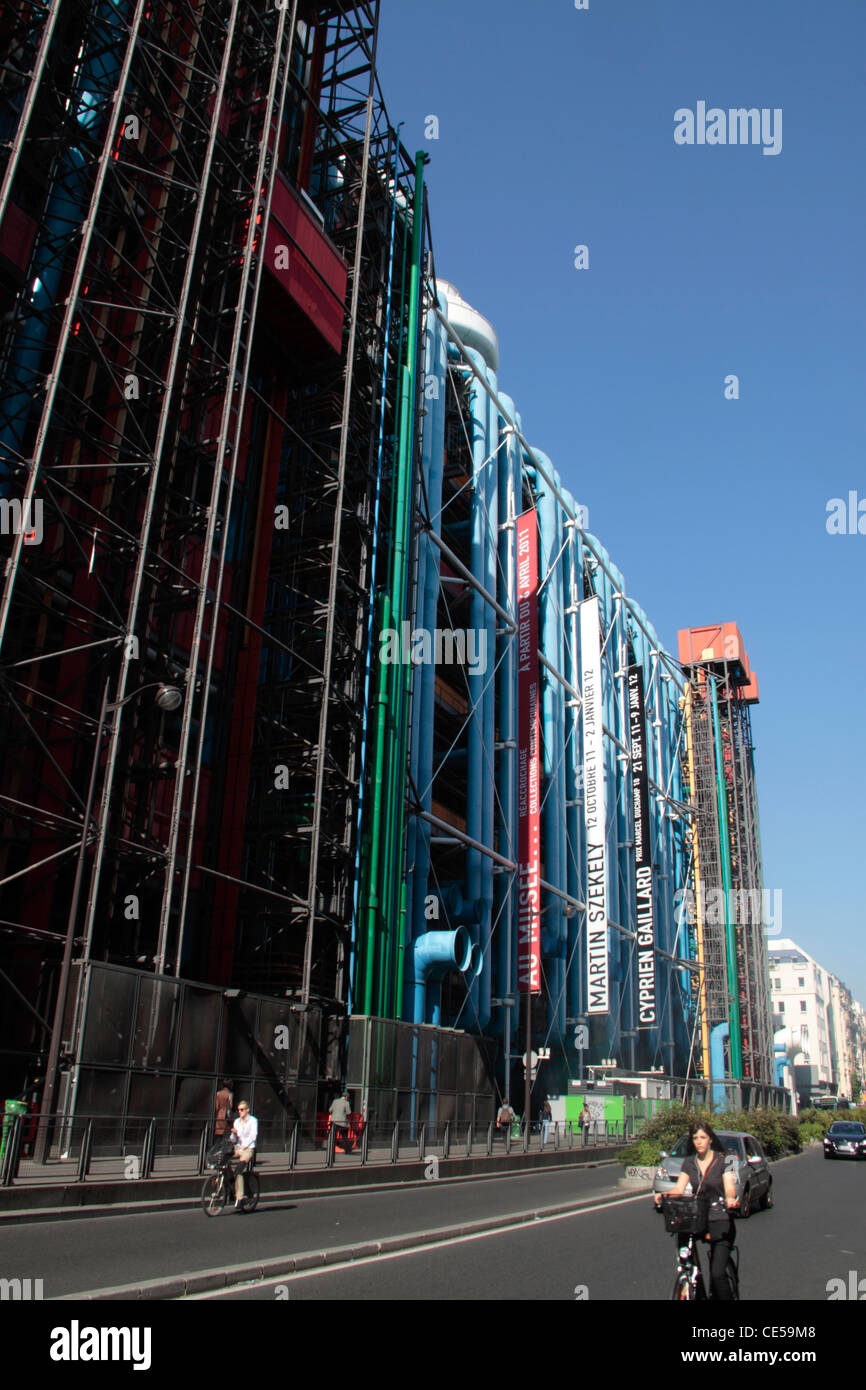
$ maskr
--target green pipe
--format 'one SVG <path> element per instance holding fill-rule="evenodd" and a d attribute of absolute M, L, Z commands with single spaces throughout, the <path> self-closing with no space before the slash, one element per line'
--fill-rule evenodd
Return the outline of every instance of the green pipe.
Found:
<path fill-rule="evenodd" d="M 385 1015 L 384 993 L 382 982 L 386 968 L 391 921 L 387 904 L 389 876 L 388 853 L 391 844 L 392 786 L 391 752 L 393 735 L 393 678 L 391 669 L 384 672 L 384 743 L 382 747 L 381 790 L 378 813 L 379 833 L 371 875 L 377 908 L 377 915 L 368 964 L 371 1000 L 375 997 L 375 1012 L 379 1018 Z M 400 307 L 399 314 L 400 336 L 398 348 L 398 400 L 391 439 L 393 469 L 388 520 L 388 537 L 392 552 L 389 558 L 388 625 L 382 620 L 382 627 L 391 626 L 400 609 L 393 604 L 393 542 L 398 514 L 398 438 L 400 416 L 402 412 L 403 362 L 406 358 L 407 342 L 405 327 L 406 295 L 406 270 L 409 253 L 408 218 L 403 214 L 403 253 L 400 259 Z"/>
<path fill-rule="evenodd" d="M 402 372 L 397 454 L 397 494 L 395 512 L 392 591 L 393 607 L 398 624 L 408 616 L 412 483 L 415 450 L 418 350 L 424 228 L 424 166 L 430 157 L 421 150 L 416 155 L 406 354 Z M 388 932 L 385 947 L 390 947 L 380 979 L 383 1016 L 396 1016 L 402 984 L 401 958 L 404 944 L 406 903 L 402 853 L 405 818 L 405 769 L 408 739 L 409 694 L 411 686 L 411 665 L 390 667 L 393 737 L 389 742 L 390 774 L 385 851 L 386 888 L 383 896 Z"/>
<path fill-rule="evenodd" d="M 378 663 L 377 688 L 371 725 L 375 728 L 374 756 L 370 784 L 371 819 L 365 838 L 361 877 L 362 914 L 367 920 L 366 932 L 359 930 L 358 941 L 359 961 L 356 997 L 363 1001 L 363 1012 L 368 1015 L 373 1012 L 374 983 L 377 977 L 377 961 L 379 902 L 379 877 L 382 846 L 382 813 L 385 778 L 385 740 L 388 709 L 387 671 Z M 405 308 L 407 250 L 404 219 L 403 245 L 398 305 L 394 313 L 394 322 L 399 325 L 400 339 L 397 351 L 398 362 L 403 360 L 403 327 Z M 390 594 L 384 591 L 377 598 L 378 624 L 375 628 L 376 637 L 391 624 Z M 392 486 L 387 536 L 393 536 L 395 498 Z M 393 196 L 396 202 L 398 189 L 396 175 Z M 391 447 L 393 456 L 395 432 L 391 432 Z"/>
<path fill-rule="evenodd" d="M 402 684 L 397 675 L 401 667 L 392 663 L 386 671 L 388 736 L 385 752 L 386 769 L 385 784 L 384 832 L 380 863 L 380 888 L 381 920 L 378 941 L 376 980 L 377 1016 L 387 1017 L 388 980 L 392 947 L 392 929 L 394 921 L 393 885 L 395 822 L 395 800 L 399 793 L 396 784 L 396 745 L 399 735 L 399 703 Z M 395 463 L 393 526 L 391 533 L 391 556 L 390 597 L 393 625 L 399 635 L 404 614 L 401 593 L 402 570 L 405 563 L 406 542 L 404 532 L 407 490 L 402 458 L 402 433 L 406 404 L 408 369 L 405 364 L 401 368 L 397 457 Z M 408 334 L 406 348 L 408 354 Z"/>
<path fill-rule="evenodd" d="M 383 752 L 383 828 L 379 857 L 376 866 L 380 912 L 374 971 L 377 1017 L 387 1017 L 388 976 L 393 922 L 393 892 L 392 888 L 395 784 L 395 742 L 398 731 L 398 706 L 401 686 L 394 673 L 400 668 L 392 664 L 385 668 L 385 684 L 386 692 L 384 713 L 386 740 Z M 400 560 L 405 544 L 401 529 L 402 523 L 404 480 L 402 474 L 399 448 L 395 446 L 395 461 L 391 503 L 390 541 L 391 549 L 388 603 L 392 627 L 399 633 L 404 614 L 399 592 L 399 576 Z M 403 416 L 406 381 L 406 366 L 400 365 L 400 394 L 398 402 L 398 438 Z M 402 345 L 401 356 L 408 351 L 408 337 Z"/>
<path fill-rule="evenodd" d="M 362 975 L 359 985 L 359 997 L 363 997 L 363 1012 L 368 1015 L 373 1012 L 373 987 L 376 939 L 376 925 L 379 907 L 377 870 L 381 847 L 381 816 L 383 799 L 385 728 L 387 709 L 387 668 L 379 661 L 378 666 L 375 711 L 375 747 L 370 800 L 372 811 L 366 857 L 366 904 L 367 926 Z M 386 592 L 379 599 L 380 619 L 377 631 L 389 626 L 390 597 Z"/>
<path fill-rule="evenodd" d="M 359 946 L 363 951 L 358 992 L 365 1013 L 383 1016 L 385 1000 L 383 978 L 386 968 L 386 948 L 393 916 L 390 866 L 393 835 L 394 699 L 399 692 L 392 666 L 387 666 L 378 660 L 375 711 L 375 746 L 371 784 L 371 816 L 365 856 L 364 874 L 366 932 L 359 933 Z M 390 534 L 392 539 L 391 576 L 388 591 L 380 596 L 380 617 L 378 632 L 398 626 L 403 610 L 401 575 L 406 545 L 403 535 L 409 518 L 402 461 L 404 451 L 401 444 L 397 450 L 396 488 L 391 489 Z M 408 346 L 413 321 L 417 337 L 417 292 L 410 303 L 406 355 L 412 364 L 412 380 L 414 376 L 415 355 Z M 398 439 L 406 418 L 407 367 L 401 368 Z M 403 272 L 397 321 L 402 323 L 405 300 L 406 239 L 404 235 Z M 416 165 L 415 202 L 418 195 L 417 169 Z M 401 522 L 401 510 L 405 511 L 407 517 Z"/>
<path fill-rule="evenodd" d="M 737 987 L 738 975 L 733 927 L 730 918 L 730 845 L 728 827 L 727 789 L 725 785 L 716 681 L 708 674 L 711 691 L 716 762 L 718 815 L 720 828 L 722 873 L 724 900 L 726 948 L 728 977 L 728 1012 L 731 1074 L 732 1080 L 742 1079 L 742 1057 L 738 991 Z"/>

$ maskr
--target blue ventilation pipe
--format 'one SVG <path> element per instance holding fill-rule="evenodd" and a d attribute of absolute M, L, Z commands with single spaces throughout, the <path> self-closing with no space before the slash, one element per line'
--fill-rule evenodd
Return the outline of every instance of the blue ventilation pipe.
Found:
<path fill-rule="evenodd" d="M 714 1080 L 713 1088 L 713 1111 L 718 1112 L 727 1108 L 726 1087 L 714 1078 L 725 1078 L 724 1049 L 724 1042 L 729 1036 L 729 1022 L 722 1022 L 714 1027 L 711 1033 L 710 1043 L 711 1059 L 711 1069 Z"/>
<path fill-rule="evenodd" d="M 484 768 L 481 842 L 491 849 L 495 847 L 496 767 L 495 737 L 496 721 L 496 678 L 495 674 L 497 615 L 493 607 L 485 602 L 486 662 L 483 702 L 484 714 Z M 482 582 L 489 593 L 496 596 L 499 586 L 498 564 L 499 478 L 500 460 L 506 448 L 499 426 L 499 410 L 492 397 L 486 395 L 488 444 L 483 473 L 483 491 L 486 514 L 485 566 L 482 575 Z M 478 968 L 478 1028 L 481 1033 L 487 1032 L 490 1025 L 493 970 L 493 949 L 492 930 L 495 887 L 494 861 L 486 853 L 481 860 L 481 897 L 483 904 L 479 933 L 480 957 Z M 488 366 L 487 378 L 493 393 L 497 392 L 497 376 Z"/>
<path fill-rule="evenodd" d="M 426 326 L 425 408 L 421 462 L 434 534 L 440 535 L 443 479 L 447 360 L 446 336 L 440 321 L 430 312 Z M 419 793 L 421 809 L 429 814 L 432 810 L 433 742 L 435 711 L 435 665 L 428 661 L 415 674 L 412 697 L 412 732 L 411 739 L 413 782 Z M 418 816 L 412 816 L 408 828 L 407 855 L 412 891 L 410 930 L 413 937 L 421 936 L 428 928 L 426 905 L 430 890 L 430 825 Z M 417 585 L 418 607 L 421 625 L 430 633 L 435 629 L 437 621 L 440 565 L 439 550 L 423 532 L 418 545 L 419 565 Z M 412 970 L 411 950 L 404 953 L 406 983 Z M 444 313 L 447 308 L 447 299 L 440 293 L 439 304 Z M 462 913 L 448 914 L 451 921 L 462 921 Z M 403 996 L 408 1001 L 408 988 Z"/>
<path fill-rule="evenodd" d="M 484 690 L 488 675 L 477 670 L 467 672 L 470 712 L 467 736 L 467 834 L 473 840 L 484 844 L 486 802 L 485 785 L 493 765 L 493 732 L 486 724 L 488 705 Z M 484 465 L 491 451 L 489 442 L 487 396 L 473 377 L 470 399 L 473 458 L 473 489 L 471 503 L 472 534 L 470 569 L 480 579 L 485 573 L 485 556 L 487 548 L 487 505 L 489 470 L 493 461 Z M 483 945 L 489 933 L 491 902 L 483 897 L 485 877 L 480 850 L 467 846 L 465 862 L 465 897 L 468 902 L 481 902 L 477 923 L 472 925 L 472 940 Z M 470 625 L 477 633 L 488 629 L 488 604 L 474 588 L 470 598 Z M 487 1023 L 481 1004 L 479 984 L 477 978 L 472 987 L 467 1029 L 481 1032 Z M 484 375 L 487 370 L 484 360 L 478 352 L 469 349 L 468 356 Z"/>
<path fill-rule="evenodd" d="M 496 814 L 496 848 L 504 858 L 516 863 L 517 851 L 516 829 L 517 823 L 516 783 L 517 751 L 516 691 L 517 687 L 516 644 L 512 633 L 502 629 L 496 647 L 500 748 L 496 756 L 496 784 L 499 803 Z M 497 590 L 502 605 L 508 613 L 516 616 L 516 535 L 515 518 L 521 509 L 521 447 L 510 425 L 522 426 L 511 397 L 500 395 L 500 401 L 507 415 L 497 423 L 502 441 L 498 457 L 497 481 L 498 493 L 500 581 Z M 492 988 L 500 998 L 516 998 L 516 875 L 506 870 L 495 870 L 494 875 L 494 901 L 493 920 L 497 923 Z M 510 1053 L 512 1032 L 515 1025 L 511 1005 L 506 1003 L 492 1013 L 488 1033 L 504 1039 L 506 1052 Z M 509 1061 L 505 1061 L 504 1082 L 506 1095 L 509 1087 Z"/>
<path fill-rule="evenodd" d="M 449 921 L 457 921 L 469 925 L 479 925 L 483 917 L 484 904 L 482 900 L 469 900 L 465 897 L 461 883 L 449 881 L 439 884 L 437 893 Z"/>
<path fill-rule="evenodd" d="M 455 970 L 467 972 L 472 960 L 472 942 L 468 930 L 462 925 L 451 931 L 438 931 L 428 932 L 416 938 L 412 952 L 414 975 L 415 1002 L 414 1011 L 416 1023 L 426 1023 L 426 993 L 428 982 L 441 981 L 448 972 Z M 434 1023 L 438 1023 L 440 1011 L 438 1001 L 434 1009 Z"/>

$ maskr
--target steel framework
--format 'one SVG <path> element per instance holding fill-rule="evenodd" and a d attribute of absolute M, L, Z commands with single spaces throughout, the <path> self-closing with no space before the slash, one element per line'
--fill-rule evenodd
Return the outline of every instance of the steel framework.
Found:
<path fill-rule="evenodd" d="M 774 1085 L 762 864 L 749 704 L 742 694 L 738 662 L 715 659 L 691 664 L 684 711 L 688 734 L 683 752 L 684 778 L 690 789 L 694 812 L 692 843 L 695 880 L 691 928 L 694 952 L 700 966 L 693 983 L 694 1002 L 701 1043 L 696 1062 L 703 1075 L 711 1075 L 710 1034 L 721 1025 L 728 1024 L 731 1074 L 736 1080 Z"/>
<path fill-rule="evenodd" d="M 39 1020 L 32 1049 L 44 1058 L 59 964 L 92 959 L 268 990 L 345 1009 L 365 724 L 361 693 L 379 517 L 388 518 L 400 356 L 405 352 L 406 308 L 385 298 L 389 257 L 401 271 L 414 169 L 389 126 L 375 71 L 379 3 L 252 0 L 99 0 L 26 4 L 4 10 L 0 134 L 5 137 L 0 220 L 0 288 L 8 309 L 0 329 L 0 492 L 14 521 L 0 595 L 0 690 L 11 746 L 2 774 L 1 929 L 11 936 L 16 1000 Z M 181 710 L 155 709 L 147 693 L 163 682 L 181 690 Z M 63 1050 L 74 1058 L 83 1020 L 64 1025 Z M 37 545 L 26 523 L 39 511 L 45 533 Z"/>

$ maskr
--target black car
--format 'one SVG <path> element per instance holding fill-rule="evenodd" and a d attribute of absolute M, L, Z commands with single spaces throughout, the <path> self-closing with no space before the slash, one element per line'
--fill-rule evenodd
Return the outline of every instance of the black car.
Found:
<path fill-rule="evenodd" d="M 842 1158 L 866 1158 L 866 1126 L 859 1122 L 847 1121 L 836 1121 L 828 1130 L 823 1142 L 825 1159 Z"/>

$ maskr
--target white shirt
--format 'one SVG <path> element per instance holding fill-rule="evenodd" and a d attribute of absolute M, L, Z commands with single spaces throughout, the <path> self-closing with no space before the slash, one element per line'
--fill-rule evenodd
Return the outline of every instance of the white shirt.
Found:
<path fill-rule="evenodd" d="M 257 1139 L 258 1125 L 257 1119 L 248 1113 L 245 1118 L 239 1117 L 234 1122 L 233 1131 L 237 1139 L 240 1148 L 255 1148 Z"/>
<path fill-rule="evenodd" d="M 336 1098 L 331 1104 L 329 1110 L 333 1123 L 342 1127 L 347 1125 L 350 1113 L 349 1102 L 341 1096 Z"/>

